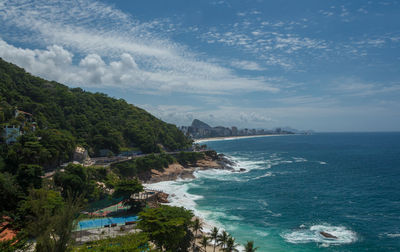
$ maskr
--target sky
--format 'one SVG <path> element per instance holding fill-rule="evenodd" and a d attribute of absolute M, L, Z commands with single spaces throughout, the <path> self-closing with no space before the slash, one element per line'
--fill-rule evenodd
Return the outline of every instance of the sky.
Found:
<path fill-rule="evenodd" d="M 80 87 L 88 91 L 105 93 L 112 97 L 124 99 L 128 102 L 145 109 L 162 120 L 179 125 L 190 125 L 193 119 L 198 118 L 213 126 L 219 125 L 269 129 L 289 126 L 297 129 L 323 131 L 400 131 L 400 2 L 393 0 L 356 1 L 286 0 L 273 1 L 267 0 L 157 0 L 135 1 L 111 0 L 96 1 L 90 0 L 14 0 L 10 1 L 0 0 L 0 57 L 21 67 L 33 74 L 49 80 L 54 80 L 72 87 Z"/>

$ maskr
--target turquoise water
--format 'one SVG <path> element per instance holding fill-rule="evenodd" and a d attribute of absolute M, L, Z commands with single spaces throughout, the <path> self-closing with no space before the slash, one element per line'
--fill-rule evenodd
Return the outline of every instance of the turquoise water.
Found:
<path fill-rule="evenodd" d="M 196 173 L 197 178 L 190 181 L 166 182 L 160 183 L 159 187 L 172 192 L 172 204 L 186 206 L 213 225 L 217 225 L 227 230 L 242 244 L 252 239 L 262 251 L 400 251 L 400 133 L 337 133 L 329 134 L 282 136 L 207 142 L 209 147 L 227 155 L 238 163 L 236 169 L 244 168 L 248 171 L 241 173 L 211 170 Z M 338 239 L 326 239 L 320 234 L 321 230 L 336 236 Z"/>
<path fill-rule="evenodd" d="M 128 216 L 126 217 L 114 217 L 102 218 L 90 219 L 79 221 L 78 225 L 78 229 L 87 229 L 100 228 L 105 226 L 103 225 L 120 224 L 125 224 L 125 222 L 135 221 L 139 220 L 137 216 Z"/>

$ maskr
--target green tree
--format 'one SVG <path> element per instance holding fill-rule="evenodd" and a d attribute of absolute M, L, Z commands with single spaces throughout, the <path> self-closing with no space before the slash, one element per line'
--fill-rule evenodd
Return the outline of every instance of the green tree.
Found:
<path fill-rule="evenodd" d="M 168 251 L 186 251 L 190 248 L 193 238 L 193 234 L 190 229 L 192 222 L 193 214 L 192 212 L 181 207 L 174 207 L 163 205 L 158 208 L 148 208 L 139 214 L 140 220 L 137 227 L 145 232 L 158 248 L 167 250 Z"/>
<path fill-rule="evenodd" d="M 19 184 L 24 191 L 27 192 L 29 188 L 40 188 L 42 184 L 42 180 L 41 176 L 43 175 L 43 171 L 41 166 L 37 165 L 27 164 L 20 164 L 18 168 L 16 178 Z"/>
<path fill-rule="evenodd" d="M 200 218 L 195 218 L 195 220 L 193 222 L 192 228 L 195 233 L 195 240 L 197 239 L 197 235 L 198 231 L 201 231 L 202 229 L 202 224 L 200 220 L 198 219 Z M 193 250 L 195 246 L 195 241 L 193 244 Z"/>
<path fill-rule="evenodd" d="M 225 248 L 226 245 L 229 237 L 229 234 L 224 230 L 220 233 L 222 234 L 219 234 L 217 239 L 218 241 L 218 245 L 219 245 L 223 248 Z"/>
<path fill-rule="evenodd" d="M 195 232 L 195 237 L 197 237 L 197 235 L 198 231 L 202 231 L 203 227 L 203 225 L 199 218 L 195 218 L 194 222 L 193 223 L 193 229 Z"/>
<path fill-rule="evenodd" d="M 255 252 L 258 248 L 259 247 L 254 247 L 254 241 L 247 241 L 246 245 L 245 246 L 245 252 Z"/>
<path fill-rule="evenodd" d="M 219 235 L 219 229 L 216 227 L 214 227 L 211 232 L 210 237 L 214 242 L 213 245 L 213 249 L 214 249 L 213 251 L 215 252 L 215 248 L 217 244 L 219 236 L 218 233 Z"/>
<path fill-rule="evenodd" d="M 95 181 L 91 179 L 89 175 L 88 168 L 82 166 L 80 165 L 70 164 L 62 171 L 58 171 L 54 176 L 54 181 L 55 185 L 61 187 L 62 196 L 66 199 L 69 193 L 73 197 L 80 195 L 87 199 L 91 201 L 98 199 L 100 193 Z"/>
<path fill-rule="evenodd" d="M 203 235 L 201 240 L 200 243 L 201 245 L 204 249 L 205 252 L 207 247 L 209 244 L 209 239 L 208 237 Z"/>
<path fill-rule="evenodd" d="M 36 238 L 36 251 L 51 252 L 63 252 L 68 250 L 72 243 L 71 237 L 72 231 L 76 223 L 75 222 L 79 212 L 82 208 L 82 197 L 73 198 L 69 195 L 64 202 L 60 194 L 54 191 L 41 189 L 31 191 L 27 199 L 22 206 L 22 211 L 27 212 L 28 214 L 28 223 L 27 228 L 30 234 Z"/>
<path fill-rule="evenodd" d="M 0 173 L 0 212 L 1 213 L 5 211 L 13 211 L 17 208 L 18 202 L 22 199 L 24 195 L 14 176 L 8 173 Z"/>
<path fill-rule="evenodd" d="M 18 141 L 9 148 L 7 155 L 6 161 L 10 168 L 15 170 L 21 164 L 35 164 L 40 165 L 45 164 L 51 155 L 49 151 L 41 145 L 37 137 L 32 134 L 26 134 L 19 137 Z"/>
<path fill-rule="evenodd" d="M 229 236 L 226 243 L 226 247 L 222 250 L 225 252 L 237 252 L 240 251 L 236 248 L 238 245 L 235 241 L 235 239 L 231 236 Z"/>
<path fill-rule="evenodd" d="M 126 205 L 130 206 L 131 210 L 140 210 L 143 206 L 142 202 L 138 201 L 130 197 L 135 194 L 143 191 L 143 186 L 140 181 L 136 178 L 135 179 L 129 180 L 121 180 L 116 184 L 114 194 L 113 192 L 113 197 L 117 198 L 122 197 L 123 197 L 123 201 L 125 206 Z"/>
<path fill-rule="evenodd" d="M 76 144 L 75 139 L 70 132 L 64 130 L 50 129 L 46 130 L 40 129 L 42 130 L 38 130 L 37 135 L 41 137 L 40 144 L 44 147 L 49 151 L 50 155 L 48 160 L 46 160 L 46 164 L 53 166 L 57 166 L 59 163 L 68 161 L 72 158 L 72 154 L 75 148 Z"/>
<path fill-rule="evenodd" d="M 47 229 L 51 222 L 50 217 L 55 215 L 64 205 L 64 201 L 59 192 L 51 190 L 39 189 L 31 189 L 28 196 L 26 198 L 21 204 L 19 211 L 22 216 L 26 216 L 26 221 L 30 224 L 27 227 L 28 233 L 33 236 L 37 236 L 44 232 Z"/>

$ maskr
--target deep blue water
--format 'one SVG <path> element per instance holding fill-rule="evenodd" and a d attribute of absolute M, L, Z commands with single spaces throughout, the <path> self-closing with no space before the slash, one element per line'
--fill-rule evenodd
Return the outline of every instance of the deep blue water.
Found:
<path fill-rule="evenodd" d="M 191 204 L 202 216 L 225 229 L 235 237 L 238 242 L 243 244 L 248 240 L 254 240 L 260 251 L 400 251 L 400 133 L 329 133 L 323 134 L 285 136 L 241 139 L 224 141 L 211 141 L 206 143 L 210 148 L 227 155 L 238 162 L 238 167 L 247 169 L 246 173 L 233 173 L 221 171 L 204 171 L 197 173 L 197 179 L 189 182 L 179 182 L 181 187 L 196 200 Z M 324 231 L 339 237 L 337 239 L 325 239 L 319 232 Z M 185 194 L 180 203 L 184 205 Z"/>

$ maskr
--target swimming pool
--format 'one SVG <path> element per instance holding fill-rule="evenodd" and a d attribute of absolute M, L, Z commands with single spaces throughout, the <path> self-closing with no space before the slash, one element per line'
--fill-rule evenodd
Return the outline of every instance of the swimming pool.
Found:
<path fill-rule="evenodd" d="M 131 222 L 136 221 L 138 220 L 138 216 L 127 216 L 125 217 L 111 217 L 103 218 L 89 219 L 83 220 L 78 222 L 77 228 L 78 230 L 89 229 L 100 228 L 106 226 L 104 225 L 119 224 L 124 224 L 127 222 Z"/>

